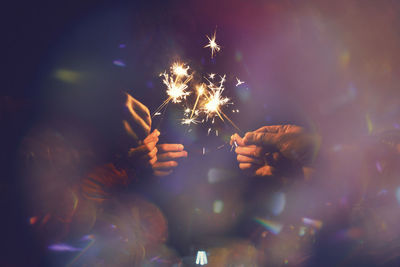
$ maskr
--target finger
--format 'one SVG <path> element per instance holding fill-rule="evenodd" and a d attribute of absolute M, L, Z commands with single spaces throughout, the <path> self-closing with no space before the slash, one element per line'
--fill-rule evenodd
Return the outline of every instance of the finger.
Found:
<path fill-rule="evenodd" d="M 148 124 L 135 112 L 133 113 L 131 113 L 133 120 L 139 127 L 140 128 L 144 130 L 146 134 L 149 134 L 151 129 L 149 124 Z"/>
<path fill-rule="evenodd" d="M 143 141 L 144 144 L 157 140 L 158 142 L 158 137 L 160 134 L 160 133 L 156 128 L 152 133 L 147 136 Z"/>
<path fill-rule="evenodd" d="M 146 108 L 148 112 L 148 110 L 145 106 L 131 96 L 129 94 L 125 93 L 127 98 L 125 105 L 134 121 L 134 125 L 138 125 L 138 127 L 134 127 L 140 129 L 144 131 L 146 136 L 147 135 L 148 135 L 151 129 L 151 118 L 149 122 L 146 113 Z"/>
<path fill-rule="evenodd" d="M 135 142 L 138 142 L 139 141 L 139 137 L 137 135 L 133 130 L 130 125 L 126 120 L 123 120 L 123 123 L 125 131 L 128 135 L 132 137 Z"/>
<path fill-rule="evenodd" d="M 244 146 L 244 143 L 242 138 L 236 133 L 235 134 L 231 136 L 230 145 L 234 145 L 234 142 L 236 142 L 236 144 L 240 146 Z"/>
<path fill-rule="evenodd" d="M 159 144 L 157 147 L 160 152 L 172 152 L 177 151 L 175 152 L 182 151 L 183 151 L 184 147 L 182 144 Z"/>
<path fill-rule="evenodd" d="M 267 148 L 271 148 L 275 146 L 277 141 L 277 136 L 278 134 L 266 132 L 251 132 L 246 134 L 244 138 L 244 143 L 247 145 L 253 145 L 251 144 L 257 145 L 261 145 Z"/>
<path fill-rule="evenodd" d="M 167 161 L 184 157 L 187 157 L 187 152 L 185 151 L 181 151 L 179 152 L 173 152 L 159 153 L 157 157 L 158 157 L 159 161 Z"/>
<path fill-rule="evenodd" d="M 243 170 L 247 170 L 255 168 L 255 165 L 250 163 L 240 163 L 239 166 L 240 169 Z"/>
<path fill-rule="evenodd" d="M 169 170 L 173 168 L 178 166 L 178 163 L 175 161 L 167 161 L 163 162 L 157 161 L 157 162 L 153 164 L 153 169 L 156 170 Z"/>
<path fill-rule="evenodd" d="M 152 158 L 151 159 L 149 162 L 149 163 L 152 167 L 155 163 L 156 165 L 157 160 L 157 156 L 156 156 Z"/>
<path fill-rule="evenodd" d="M 136 113 L 142 118 L 145 123 L 151 127 L 151 118 L 149 109 L 143 104 L 139 101 L 132 97 L 130 94 L 126 93 L 125 93 L 127 97 L 126 106 L 132 115 Z"/>
<path fill-rule="evenodd" d="M 148 160 L 153 158 L 156 157 L 158 150 L 155 146 L 152 151 L 145 155 L 145 159 L 149 159 Z"/>
<path fill-rule="evenodd" d="M 246 156 L 249 156 L 254 158 L 258 158 L 262 156 L 263 155 L 263 151 L 262 148 L 257 146 L 252 145 L 250 146 L 240 146 L 235 149 L 235 151 L 238 155 L 239 154 Z"/>
<path fill-rule="evenodd" d="M 135 99 L 135 104 L 137 104 L 133 106 L 134 109 L 149 126 L 151 126 L 152 120 L 151 122 L 151 117 L 149 109 L 143 104 L 139 101 Z"/>
<path fill-rule="evenodd" d="M 152 151 L 155 147 L 157 142 L 158 142 L 158 138 L 154 141 L 150 142 L 146 144 L 140 145 L 140 146 L 136 148 L 132 148 L 128 151 L 128 155 L 131 157 L 135 157 L 137 156 L 146 154 Z"/>
<path fill-rule="evenodd" d="M 160 171 L 156 170 L 158 171 L 154 171 L 154 175 L 160 177 L 166 176 L 170 175 L 173 171 L 172 170 L 166 171 Z"/>
<path fill-rule="evenodd" d="M 260 132 L 264 132 L 277 133 L 282 129 L 282 125 L 273 125 L 269 126 L 264 126 L 254 131 L 254 132 L 258 133 Z"/>
<path fill-rule="evenodd" d="M 273 167 L 268 165 L 266 165 L 262 167 L 257 169 L 255 172 L 255 175 L 258 176 L 262 177 L 269 176 L 273 176 L 276 171 L 277 170 Z"/>
<path fill-rule="evenodd" d="M 246 156 L 239 154 L 237 157 L 237 161 L 240 163 L 249 163 L 258 164 L 262 165 L 263 163 L 263 161 L 262 160 L 258 158 L 254 158 Z"/>

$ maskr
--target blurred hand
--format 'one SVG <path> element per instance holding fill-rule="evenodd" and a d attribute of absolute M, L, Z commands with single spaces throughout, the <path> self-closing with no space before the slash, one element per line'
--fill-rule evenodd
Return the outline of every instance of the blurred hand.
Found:
<path fill-rule="evenodd" d="M 125 93 L 126 97 L 125 107 L 127 108 L 128 112 L 128 116 L 125 116 L 124 120 L 122 121 L 124 126 L 125 131 L 133 140 L 137 144 L 139 144 L 139 140 L 143 140 L 149 135 L 151 128 L 151 118 L 150 113 L 148 108 L 140 102 L 127 93 Z"/>
<path fill-rule="evenodd" d="M 184 146 L 181 144 L 157 144 L 158 151 L 157 156 L 157 160 L 152 166 L 154 173 L 154 175 L 159 176 L 166 176 L 172 173 L 174 168 L 178 166 L 177 160 L 181 158 L 186 158 L 188 154 L 184 149 Z"/>
<path fill-rule="evenodd" d="M 283 167 L 287 168 L 288 164 L 295 165 L 305 166 L 311 163 L 315 152 L 319 143 L 319 137 L 308 133 L 301 127 L 293 125 L 277 125 L 273 126 L 265 126 L 260 128 L 255 131 L 246 133 L 243 139 L 237 134 L 232 135 L 231 140 L 232 145 L 235 141 L 238 146 L 235 150 L 240 169 L 244 170 L 255 176 L 270 176 L 276 174 L 277 171 L 284 171 L 279 168 Z"/>

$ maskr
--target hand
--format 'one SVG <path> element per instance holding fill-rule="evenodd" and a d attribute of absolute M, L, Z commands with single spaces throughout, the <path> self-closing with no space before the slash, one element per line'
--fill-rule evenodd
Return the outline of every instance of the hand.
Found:
<path fill-rule="evenodd" d="M 134 148 L 130 148 L 128 152 L 128 160 L 131 165 L 136 166 L 140 166 L 151 167 L 156 163 L 157 159 L 157 154 L 158 150 L 156 146 L 159 139 L 160 132 L 156 129 L 150 134 L 142 141 L 139 141 L 140 145 Z"/>
<path fill-rule="evenodd" d="M 184 146 L 181 144 L 161 144 L 157 145 L 158 151 L 157 160 L 152 166 L 155 176 L 166 176 L 172 173 L 174 168 L 178 166 L 177 160 L 181 158 L 186 158 L 188 154 L 184 149 Z"/>
<path fill-rule="evenodd" d="M 270 176 L 276 174 L 277 171 L 281 171 L 291 165 L 299 165 L 303 166 L 311 163 L 319 142 L 318 136 L 309 134 L 301 127 L 293 125 L 279 125 L 275 126 L 265 126 L 253 132 L 246 133 L 244 139 L 235 133 L 231 138 L 231 143 L 236 142 L 238 146 L 235 151 L 236 151 L 240 169 L 245 170 L 256 176 Z"/>
<path fill-rule="evenodd" d="M 126 97 L 125 107 L 127 108 L 128 112 L 128 116 L 122 121 L 124 126 L 125 132 L 131 137 L 135 144 L 135 145 L 139 144 L 139 140 L 143 140 L 149 135 L 151 128 L 151 118 L 149 110 L 147 107 L 127 93 L 125 93 Z"/>
<path fill-rule="evenodd" d="M 274 126 L 265 126 L 258 129 L 256 131 L 247 133 L 243 139 L 244 145 L 255 145 L 262 146 L 267 152 L 279 152 L 284 157 L 289 160 L 302 165 L 307 165 L 311 163 L 317 151 L 320 141 L 320 137 L 316 134 L 309 133 L 302 127 L 294 125 L 276 125 Z"/>

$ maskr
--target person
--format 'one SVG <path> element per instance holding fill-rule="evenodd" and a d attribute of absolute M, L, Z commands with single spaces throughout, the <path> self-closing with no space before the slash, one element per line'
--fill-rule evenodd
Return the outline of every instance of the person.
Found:
<path fill-rule="evenodd" d="M 231 136 L 230 144 L 235 146 L 236 159 L 240 170 L 247 176 L 255 179 L 248 179 L 244 190 L 243 197 L 246 201 L 241 217 L 236 226 L 235 232 L 242 240 L 225 247 L 225 254 L 230 256 L 223 258 L 216 254 L 209 262 L 222 261 L 227 265 L 232 263 L 231 257 L 235 257 L 235 262 L 251 262 L 255 265 L 263 266 L 268 265 L 277 266 L 288 263 L 288 257 L 293 265 L 303 265 L 310 257 L 310 245 L 314 237 L 300 222 L 303 208 L 296 204 L 301 191 L 309 191 L 309 182 L 314 172 L 314 165 L 321 140 L 320 136 L 300 126 L 291 124 L 265 126 L 246 133 L 242 136 L 236 133 Z M 238 246 L 245 246 L 252 249 L 238 255 L 236 251 Z M 307 199 L 301 199 L 301 203 L 306 203 Z M 299 235 L 303 230 L 304 234 Z"/>
<path fill-rule="evenodd" d="M 168 235 L 167 222 L 161 210 L 141 193 L 141 187 L 147 184 L 157 177 L 162 178 L 172 174 L 180 159 L 187 157 L 187 152 L 182 144 L 159 143 L 160 130 L 155 129 L 151 131 L 152 124 L 149 108 L 127 93 L 123 93 L 119 102 L 123 108 L 119 118 L 113 117 L 121 123 L 116 135 L 105 136 L 114 147 L 107 150 L 91 145 L 83 138 L 82 129 L 71 135 L 71 124 L 66 129 L 38 126 L 26 135 L 21 144 L 20 152 L 23 168 L 21 173 L 25 178 L 24 188 L 27 192 L 29 203 L 29 222 L 45 257 L 45 262 L 50 258 L 59 264 L 59 254 L 51 254 L 63 251 L 78 251 L 89 242 L 96 248 L 78 258 L 80 264 L 93 264 L 108 263 L 114 266 L 138 265 L 148 263 L 152 257 L 158 255 L 166 262 L 180 262 L 173 250 L 165 245 Z"/>

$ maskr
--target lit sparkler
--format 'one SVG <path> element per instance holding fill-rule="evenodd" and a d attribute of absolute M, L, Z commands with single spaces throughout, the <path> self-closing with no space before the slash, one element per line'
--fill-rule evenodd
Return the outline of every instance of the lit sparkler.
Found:
<path fill-rule="evenodd" d="M 226 75 L 222 76 L 219 77 L 221 77 L 220 84 L 218 87 L 213 83 L 209 81 L 208 89 L 209 88 L 210 89 L 209 94 L 210 95 L 205 94 L 206 98 L 207 98 L 207 102 L 205 103 L 203 108 L 205 113 L 206 113 L 208 118 L 212 117 L 216 114 L 220 117 L 223 122 L 224 120 L 220 113 L 220 108 L 228 103 L 230 99 L 222 96 L 222 93 L 224 89 L 223 84 L 225 80 Z"/>
<path fill-rule="evenodd" d="M 171 69 L 173 73 L 173 74 L 177 76 L 177 78 L 183 76 L 181 77 L 185 77 L 189 76 L 188 74 L 189 66 L 185 67 L 184 68 L 184 64 L 183 64 L 176 62 L 172 65 Z"/>
<path fill-rule="evenodd" d="M 215 31 L 212 37 L 206 36 L 208 38 L 209 42 L 206 46 L 203 47 L 205 48 L 209 47 L 211 50 L 211 58 L 213 58 L 214 54 L 215 53 L 220 51 L 220 46 L 216 43 L 215 39 L 216 41 L 216 31 Z"/>
<path fill-rule="evenodd" d="M 167 92 L 168 97 L 156 110 L 153 115 L 153 116 L 158 113 L 171 101 L 174 103 L 179 103 L 188 96 L 191 92 L 186 91 L 188 87 L 188 83 L 190 82 L 193 77 L 193 74 L 188 74 L 189 66 L 186 67 L 184 63 L 174 62 L 170 69 L 170 73 L 165 72 L 160 74 L 160 77 L 163 77 L 163 82 L 167 88 L 166 94 Z"/>
<path fill-rule="evenodd" d="M 213 73 L 210 73 L 203 77 L 208 83 L 201 83 L 194 87 L 193 87 L 188 83 L 193 79 L 194 73 L 186 63 L 174 62 L 168 71 L 160 74 L 162 78 L 163 83 L 166 87 L 167 99 L 157 108 L 153 114 L 153 117 L 164 113 L 169 102 L 178 103 L 183 103 L 187 104 L 186 97 L 193 92 L 197 94 L 192 108 L 184 107 L 184 115 L 181 120 L 181 124 L 186 125 L 201 123 L 205 123 L 210 118 L 213 125 L 217 116 L 223 121 L 228 120 L 237 130 L 241 131 L 229 118 L 222 110 L 223 107 L 229 104 L 233 104 L 228 97 L 223 96 L 224 84 L 226 81 L 226 74 L 220 77 L 219 81 L 216 81 L 217 74 Z M 216 29 L 211 37 L 207 36 L 209 43 L 203 47 L 211 49 L 211 58 L 213 58 L 216 53 L 220 51 L 221 47 L 216 42 Z M 237 82 L 236 86 L 245 83 L 237 78 Z M 216 135 L 219 136 L 218 131 L 216 131 Z M 211 128 L 210 128 L 207 135 L 209 135 Z M 203 116 L 198 120 L 197 120 L 202 114 Z"/>
<path fill-rule="evenodd" d="M 204 78 L 210 83 L 206 86 L 211 90 L 207 90 L 209 94 L 205 93 L 204 95 L 207 101 L 203 106 L 203 110 L 206 114 L 208 118 L 213 118 L 212 124 L 213 123 L 216 115 L 223 121 L 224 121 L 223 117 L 225 117 L 236 129 L 240 131 L 240 129 L 233 122 L 221 109 L 224 106 L 228 104 L 233 104 L 229 102 L 231 100 L 227 97 L 222 97 L 222 93 L 224 90 L 224 84 L 226 80 L 226 76 L 225 74 L 222 76 L 220 76 L 219 86 L 216 86 L 215 84 L 205 77 Z"/>

